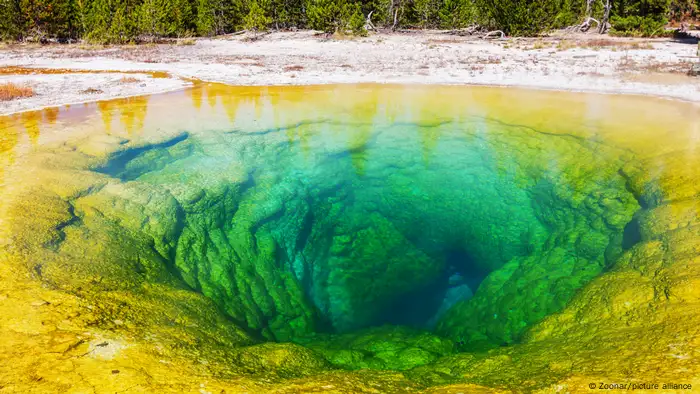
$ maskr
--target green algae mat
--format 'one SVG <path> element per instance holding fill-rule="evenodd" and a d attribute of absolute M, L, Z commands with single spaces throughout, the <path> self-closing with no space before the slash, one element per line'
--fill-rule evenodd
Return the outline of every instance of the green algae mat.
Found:
<path fill-rule="evenodd" d="M 0 393 L 111 393 L 115 392 L 192 393 L 334 392 L 339 393 L 587 392 L 601 384 L 684 392 L 700 386 L 700 169 L 700 106 L 659 99 L 490 88 L 351 85 L 304 87 L 235 87 L 201 84 L 182 92 L 47 109 L 0 118 Z"/>

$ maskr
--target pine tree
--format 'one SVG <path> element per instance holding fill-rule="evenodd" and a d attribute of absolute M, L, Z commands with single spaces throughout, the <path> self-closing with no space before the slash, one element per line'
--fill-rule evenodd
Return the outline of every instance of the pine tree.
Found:
<path fill-rule="evenodd" d="M 344 31 L 347 27 L 349 21 L 355 9 L 354 7 L 343 0 L 310 0 L 307 6 L 307 15 L 309 22 L 309 27 L 314 29 L 323 31 L 330 34 L 340 31 Z"/>
<path fill-rule="evenodd" d="M 671 1 L 669 0 L 619 0 L 613 2 L 613 15 L 610 20 L 612 27 L 611 33 L 618 35 L 635 36 L 652 36 L 657 35 L 662 32 L 667 22 L 666 17 L 668 15 Z"/>
<path fill-rule="evenodd" d="M 94 0 L 89 4 L 85 4 L 88 8 L 87 14 L 85 18 L 85 29 L 84 36 L 88 41 L 97 42 L 107 42 L 108 40 L 109 27 L 111 23 L 112 16 L 111 1 L 109 0 Z"/>
<path fill-rule="evenodd" d="M 305 23 L 304 5 L 303 0 L 258 0 L 260 6 L 265 10 L 265 14 L 272 18 L 270 23 L 276 29 L 294 27 L 303 27 Z"/>
<path fill-rule="evenodd" d="M 362 12 L 359 4 L 354 5 L 355 10 L 352 14 L 349 20 L 349 25 L 350 29 L 354 35 L 359 36 L 367 36 L 367 31 L 365 27 L 365 19 Z"/>
<path fill-rule="evenodd" d="M 239 26 L 241 22 L 243 5 L 240 0 L 198 0 L 197 5 L 197 12 L 196 29 L 199 34 L 205 36 L 223 34 Z"/>
<path fill-rule="evenodd" d="M 201 36 L 209 36 L 217 34 L 216 27 L 216 11 L 214 5 L 214 0 L 197 0 L 197 5 L 196 31 Z"/>
<path fill-rule="evenodd" d="M 433 27 L 438 24 L 438 20 L 440 5 L 441 1 L 437 0 L 414 0 L 413 6 L 417 17 L 419 26 L 424 28 L 427 27 Z"/>
<path fill-rule="evenodd" d="M 117 6 L 112 17 L 110 26 L 107 35 L 107 42 L 121 44 L 130 42 L 134 36 L 134 30 L 133 15 L 129 15 L 126 4 L 120 2 Z"/>
<path fill-rule="evenodd" d="M 175 33 L 179 36 L 190 35 L 193 29 L 194 25 L 193 17 L 194 18 L 193 10 L 189 0 L 174 0 L 173 3 L 171 18 L 175 26 Z"/>
<path fill-rule="evenodd" d="M 26 35 L 30 38 L 40 41 L 46 40 L 50 38 L 64 38 L 68 36 L 70 32 L 69 18 L 70 12 L 70 4 L 69 0 L 21 0 L 19 4 L 24 23 L 23 27 Z"/>
<path fill-rule="evenodd" d="M 136 39 L 138 34 L 138 9 L 139 1 L 135 0 L 92 0 L 86 22 L 85 40 L 102 43 L 117 43 L 117 44 L 130 42 Z"/>
<path fill-rule="evenodd" d="M 72 31 L 71 36 L 75 38 L 84 37 L 89 28 L 89 23 L 91 4 L 91 0 L 71 0 L 71 9 L 70 22 Z"/>
<path fill-rule="evenodd" d="M 474 5 L 471 0 L 444 0 L 444 1 L 438 12 L 441 27 L 445 28 L 454 29 L 466 27 L 474 23 L 477 18 Z"/>
<path fill-rule="evenodd" d="M 0 2 L 0 39 L 7 40 L 19 39 L 22 35 L 22 18 L 19 0 L 5 0 Z"/>
<path fill-rule="evenodd" d="M 261 8 L 257 1 L 253 1 L 250 7 L 248 15 L 244 18 L 243 25 L 246 30 L 253 31 L 255 34 L 255 38 L 257 38 L 258 31 L 259 32 L 267 30 L 268 26 L 271 22 L 271 19 L 264 14 L 263 8 Z"/>
<path fill-rule="evenodd" d="M 177 30 L 177 21 L 175 21 L 175 3 L 168 0 L 146 0 L 139 6 L 137 14 L 138 22 L 137 20 L 139 33 L 146 36 L 151 42 L 160 37 L 167 37 L 173 35 Z"/>
<path fill-rule="evenodd" d="M 0 39 L 28 38 L 42 41 L 55 39 L 82 38 L 93 41 L 121 43 L 134 40 L 142 36 L 154 39 L 160 37 L 188 35 L 192 32 L 204 36 L 223 34 L 245 27 L 257 32 L 271 27 L 276 29 L 293 27 L 318 29 L 329 33 L 351 31 L 355 34 L 364 34 L 365 15 L 372 13 L 372 22 L 378 25 L 392 26 L 396 22 L 398 26 L 409 26 L 458 28 L 477 23 L 492 29 L 500 29 L 511 35 L 532 35 L 548 29 L 568 26 L 580 22 L 586 6 L 585 0 L 0 0 Z M 626 35 L 654 35 L 663 30 L 667 16 L 679 21 L 697 16 L 700 0 L 614 0 L 611 18 L 613 32 Z M 594 2 L 593 17 L 599 17 L 601 2 Z"/>
<path fill-rule="evenodd" d="M 509 35 L 522 36 L 535 35 L 552 27 L 560 10 L 560 5 L 558 0 L 475 0 L 475 3 L 484 19 L 491 21 L 492 25 L 491 27 L 502 31 Z"/>
<path fill-rule="evenodd" d="M 697 13 L 698 9 L 695 0 L 672 0 L 670 4 L 670 16 L 671 20 L 678 22 L 685 21 L 694 17 Z"/>

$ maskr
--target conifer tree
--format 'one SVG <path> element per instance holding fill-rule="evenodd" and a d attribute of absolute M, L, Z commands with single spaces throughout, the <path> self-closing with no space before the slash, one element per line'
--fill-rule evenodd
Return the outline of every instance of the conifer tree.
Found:
<path fill-rule="evenodd" d="M 63 38 L 69 35 L 70 29 L 69 23 L 70 7 L 69 0 L 21 0 L 19 4 L 24 24 L 24 32 L 27 37 L 41 41 L 51 38 Z"/>
<path fill-rule="evenodd" d="M 351 16 L 349 20 L 349 25 L 350 29 L 354 35 L 359 36 L 367 36 L 367 31 L 365 27 L 365 22 L 366 22 L 360 7 L 359 4 L 355 4 L 354 7 L 355 9 Z"/>
<path fill-rule="evenodd" d="M 257 0 L 254 0 L 251 4 L 250 9 L 248 15 L 244 18 L 243 25 L 246 30 L 253 31 L 255 34 L 256 39 L 259 32 L 267 30 L 268 26 L 271 22 L 270 18 L 265 15 L 263 8 L 259 5 Z"/>
<path fill-rule="evenodd" d="M 91 6 L 91 0 L 73 0 L 71 3 L 71 19 L 72 35 L 76 38 L 83 37 L 89 29 L 89 22 Z"/>
<path fill-rule="evenodd" d="M 204 36 L 217 35 L 216 16 L 217 13 L 214 5 L 217 0 L 197 0 L 196 12 L 197 16 L 196 21 L 196 30 L 199 35 Z"/>
<path fill-rule="evenodd" d="M 303 0 L 259 0 L 260 6 L 265 10 L 265 14 L 271 18 L 270 24 L 276 29 L 294 27 L 301 27 L 305 26 L 305 17 Z"/>
<path fill-rule="evenodd" d="M 172 14 L 171 17 L 175 27 L 175 33 L 179 36 L 190 35 L 194 25 L 194 16 L 192 6 L 189 0 L 173 0 Z"/>
<path fill-rule="evenodd" d="M 669 0 L 618 0 L 612 2 L 613 10 L 613 15 L 610 20 L 612 27 L 612 32 L 619 35 L 644 36 L 652 36 L 662 32 L 666 23 L 671 1 Z"/>
<path fill-rule="evenodd" d="M 129 42 L 135 37 L 136 13 L 130 13 L 128 8 L 126 2 L 118 2 L 114 11 L 108 33 L 107 34 L 107 42 L 120 44 Z"/>
<path fill-rule="evenodd" d="M 472 0 L 444 0 L 438 12 L 441 27 L 451 29 L 464 28 L 475 22 L 477 18 L 474 5 L 473 5 Z"/>
<path fill-rule="evenodd" d="M 159 37 L 167 37 L 173 35 L 177 30 L 177 22 L 175 19 L 175 3 L 168 0 L 146 0 L 139 6 L 137 14 L 138 22 L 138 28 L 141 35 L 145 35 L 151 42 Z"/>
<path fill-rule="evenodd" d="M 323 31 L 330 34 L 343 30 L 347 27 L 350 18 L 354 12 L 354 8 L 344 0 L 310 0 L 307 6 L 307 14 L 309 22 L 309 26 L 314 29 Z"/>
<path fill-rule="evenodd" d="M 135 40 L 140 37 L 157 38 L 195 34 L 206 36 L 228 33 L 244 27 L 257 31 L 269 28 L 314 28 L 329 33 L 351 31 L 355 34 L 364 34 L 365 16 L 372 13 L 371 20 L 375 25 L 396 27 L 405 26 L 460 28 L 476 23 L 490 29 L 502 30 L 510 35 L 534 35 L 551 28 L 559 28 L 579 23 L 586 10 L 586 0 L 0 0 L 0 38 L 7 39 L 29 38 L 43 41 L 56 39 L 81 38 L 92 41 L 121 43 Z M 629 35 L 653 35 L 663 31 L 667 16 L 678 22 L 697 16 L 699 0 L 613 0 L 610 18 L 614 33 Z M 600 2 L 594 2 L 593 16 L 600 19 Z"/>
<path fill-rule="evenodd" d="M 199 35 L 207 36 L 223 34 L 241 25 L 243 5 L 239 0 L 197 0 L 197 12 L 196 29 Z"/>
<path fill-rule="evenodd" d="M 5 40 L 10 40 L 22 38 L 23 26 L 20 5 L 18 0 L 5 0 L 0 2 L 0 39 Z"/>
<path fill-rule="evenodd" d="M 414 0 L 413 6 L 415 12 L 418 19 L 418 26 L 425 28 L 428 27 L 435 27 L 439 22 L 439 12 L 442 1 L 438 0 Z"/>
<path fill-rule="evenodd" d="M 91 4 L 85 4 L 88 8 L 87 15 L 85 19 L 85 31 L 84 36 L 88 41 L 99 42 L 106 42 L 108 39 L 109 27 L 111 23 L 112 15 L 112 10 L 110 4 L 110 0 L 92 0 Z"/>
<path fill-rule="evenodd" d="M 501 30 L 509 35 L 535 35 L 552 27 L 560 10 L 559 1 L 555 0 L 476 0 L 475 3 L 484 19 L 491 21 L 494 29 Z"/>

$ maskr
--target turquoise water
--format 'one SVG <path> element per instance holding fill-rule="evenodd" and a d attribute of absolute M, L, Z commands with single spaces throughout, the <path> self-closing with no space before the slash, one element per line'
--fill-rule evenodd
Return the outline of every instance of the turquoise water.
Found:
<path fill-rule="evenodd" d="M 603 271 L 625 248 L 624 229 L 639 206 L 619 170 L 631 157 L 629 151 L 601 142 L 595 114 L 570 129 L 546 123 L 537 115 L 514 115 L 505 107 L 478 104 L 502 102 L 499 90 L 446 90 L 428 94 L 420 88 L 391 88 L 387 96 L 343 96 L 344 88 L 312 89 L 301 97 L 293 90 L 262 93 L 211 86 L 206 107 L 194 89 L 191 106 L 182 106 L 182 94 L 153 102 L 126 102 L 117 110 L 106 108 L 73 124 L 104 130 L 85 139 L 70 138 L 55 150 L 63 157 L 75 157 L 64 173 L 80 170 L 95 184 L 69 198 L 73 217 L 62 229 L 59 257 L 51 256 L 40 270 L 44 280 L 89 288 L 125 288 L 141 281 L 175 281 L 212 299 L 232 320 L 256 335 L 276 340 L 292 340 L 321 332 L 345 333 L 363 328 L 392 324 L 432 330 L 459 343 L 498 345 L 516 342 L 529 326 L 565 306 L 578 289 Z M 84 233 L 113 234 L 111 242 L 98 251 L 79 246 Z M 85 259 L 106 253 L 114 246 L 121 251 L 98 264 L 85 264 Z"/>

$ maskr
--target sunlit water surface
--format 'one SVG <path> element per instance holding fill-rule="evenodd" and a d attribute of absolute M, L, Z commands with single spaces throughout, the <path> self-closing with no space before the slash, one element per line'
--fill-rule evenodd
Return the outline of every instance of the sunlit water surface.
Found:
<path fill-rule="evenodd" d="M 393 324 L 431 330 L 467 349 L 516 343 L 530 326 L 564 307 L 582 286 L 613 267 L 625 252 L 656 235 L 647 213 L 672 201 L 695 201 L 700 110 L 692 104 L 654 99 L 478 87 L 342 86 L 250 88 L 203 84 L 187 91 L 27 112 L 0 119 L 3 240 L 10 249 L 26 258 L 27 269 L 38 279 L 62 289 L 127 290 L 143 282 L 165 283 L 205 294 L 237 324 L 256 335 L 275 340 L 300 340 L 318 332 L 348 333 L 362 328 Z M 679 215 L 695 219 L 695 205 Z M 42 207 L 27 215 L 26 203 Z"/>

